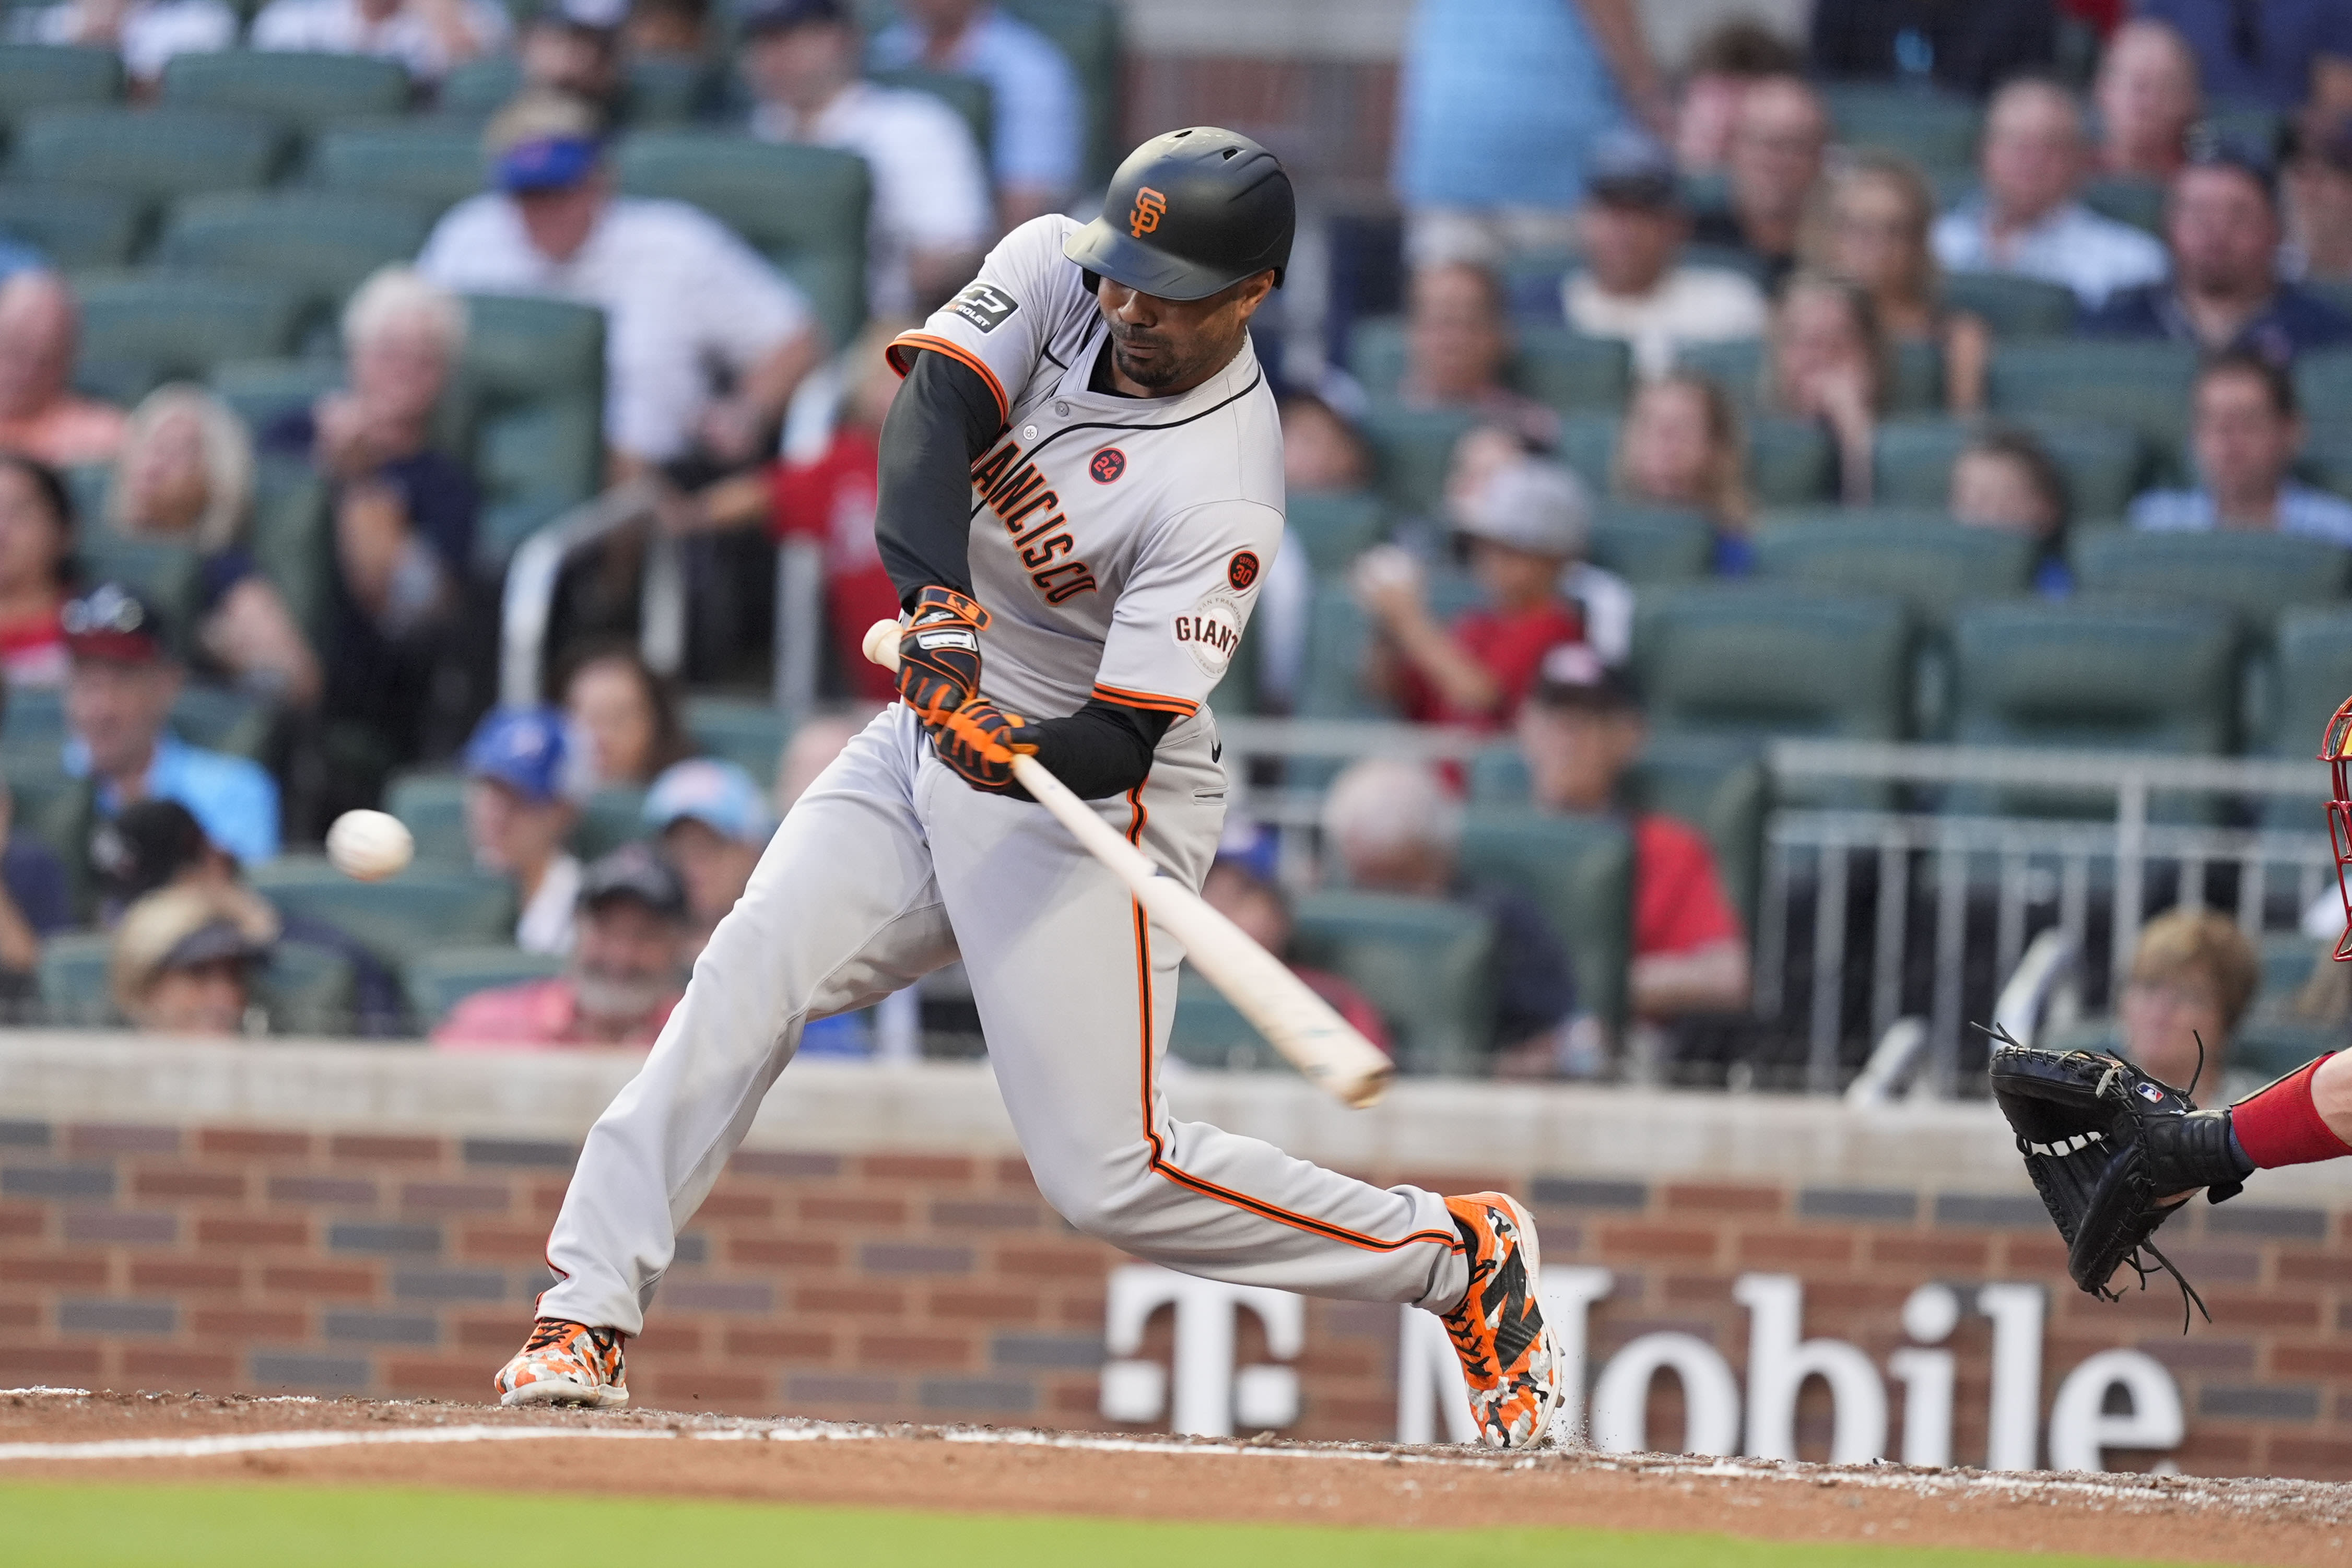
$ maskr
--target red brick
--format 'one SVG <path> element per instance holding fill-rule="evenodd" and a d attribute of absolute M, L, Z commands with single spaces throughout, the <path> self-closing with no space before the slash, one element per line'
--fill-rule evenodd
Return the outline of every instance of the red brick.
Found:
<path fill-rule="evenodd" d="M 682 1359 L 696 1359 L 703 1354 L 705 1340 L 704 1329 L 691 1322 L 656 1317 L 647 1330 L 629 1344 L 633 1352 L 654 1356 L 673 1356 Z"/>
<path fill-rule="evenodd" d="M 1105 1260 L 1099 1252 L 1091 1248 L 1055 1248 L 1003 1246 L 996 1253 L 997 1270 L 1011 1277 L 1024 1279 L 1044 1277 L 1097 1279 L 1105 1272 Z"/>
<path fill-rule="evenodd" d="M 142 1168 L 133 1175 L 132 1191 L 141 1197 L 203 1197 L 241 1200 L 247 1196 L 248 1184 L 244 1171 L 235 1169 L 178 1167 Z"/>
<path fill-rule="evenodd" d="M 197 1239 L 200 1244 L 246 1248 L 259 1247 L 309 1247 L 313 1241 L 312 1225 L 308 1218 L 289 1217 L 266 1218 L 206 1215 L 197 1220 Z"/>
<path fill-rule="evenodd" d="M 977 1365 L 976 1348 L 972 1341 L 965 1336 L 933 1333 L 918 1335 L 870 1333 L 859 1334 L 855 1344 L 856 1364 L 870 1368 L 971 1369 Z"/>
<path fill-rule="evenodd" d="M 2280 1291 L 2206 1292 L 2206 1301 L 2215 1320 L 2241 1331 L 2251 1328 L 2317 1329 L 2322 1322 L 2319 1300 L 2308 1295 L 2290 1295 Z M 2147 1294 L 2177 1320 L 2180 1309 L 2177 1299 L 2166 1301 L 2152 1288 Z M 2126 1296 L 2127 1302 L 2142 1293 L 2135 1291 Z"/>
<path fill-rule="evenodd" d="M 1874 1233 L 1868 1236 L 1865 1247 L 1871 1262 L 1882 1265 L 1930 1268 L 1948 1272 L 1978 1274 L 1989 1270 L 1990 1262 L 1990 1239 L 1944 1232 L 1926 1233 Z"/>
<path fill-rule="evenodd" d="M 2270 1348 L 2270 1365 L 2273 1374 L 2280 1376 L 2352 1377 L 2352 1345 L 2327 1343 L 2312 1344 L 2289 1343 L 2273 1344 Z"/>
<path fill-rule="evenodd" d="M 996 1182 L 999 1186 L 1032 1192 L 1036 1191 L 1034 1176 L 1024 1160 L 1018 1156 L 1004 1156 L 996 1161 L 994 1170 Z"/>
<path fill-rule="evenodd" d="M 325 1297 L 341 1299 L 370 1299 L 377 1293 L 378 1277 L 375 1270 L 362 1266 L 317 1265 L 274 1265 L 263 1270 L 263 1286 L 270 1296 Z"/>
<path fill-rule="evenodd" d="M 543 1258 L 548 1238 L 545 1228 L 475 1225 L 467 1227 L 460 1235 L 458 1255 L 469 1260 L 507 1261 L 537 1261 Z"/>
<path fill-rule="evenodd" d="M 236 1293 L 243 1285 L 243 1270 L 239 1265 L 178 1259 L 134 1259 L 130 1265 L 131 1289 L 137 1294 L 173 1291 Z"/>
<path fill-rule="evenodd" d="M 46 1226 L 46 1210 L 34 1205 L 0 1204 L 0 1237 L 18 1238 L 40 1236 Z"/>
<path fill-rule="evenodd" d="M 844 1193 L 803 1197 L 797 1201 L 797 1214 L 801 1220 L 856 1227 L 869 1230 L 877 1227 L 898 1227 L 908 1223 L 909 1207 L 903 1198 L 869 1193 Z"/>
<path fill-rule="evenodd" d="M 1805 1302 L 1808 1314 L 1843 1311 L 1892 1313 L 1897 1312 L 1915 1287 L 1900 1281 L 1877 1281 L 1833 1278 L 1806 1280 Z"/>
<path fill-rule="evenodd" d="M 846 1281 L 809 1281 L 799 1284 L 790 1292 L 793 1310 L 814 1314 L 838 1314 L 868 1322 L 903 1317 L 907 1309 L 907 1293 L 896 1286 L 878 1286 L 861 1280 Z"/>
<path fill-rule="evenodd" d="M 0 1344 L 0 1377 L 26 1377 L 44 1381 L 61 1378 L 95 1381 L 100 1366 L 100 1350 L 94 1346 L 23 1346 Z"/>
<path fill-rule="evenodd" d="M 1604 1261 L 1620 1258 L 1669 1261 L 1703 1261 L 1712 1260 L 1717 1251 L 1717 1233 L 1712 1228 L 1647 1224 L 1601 1226 L 1599 1252 Z"/>
<path fill-rule="evenodd" d="M 752 1237 L 730 1239 L 726 1248 L 729 1261 L 740 1267 L 772 1267 L 833 1268 L 841 1263 L 843 1249 L 839 1242 Z"/>
<path fill-rule="evenodd" d="M 2281 1435 L 2273 1436 L 2268 1446 L 2268 1464 L 2278 1474 L 2328 1479 L 2352 1479 L 2352 1439 Z"/>
<path fill-rule="evenodd" d="M 487 1350 L 509 1354 L 520 1346 L 529 1327 L 511 1315 L 502 1315 L 496 1318 L 463 1318 L 456 1324 L 456 1339 L 462 1348 Z"/>
<path fill-rule="evenodd" d="M 16 1284 L 51 1285 L 76 1288 L 104 1288 L 109 1269 L 104 1257 L 87 1254 L 52 1254 L 48 1255 L 0 1258 L 0 1281 Z"/>
<path fill-rule="evenodd" d="M 830 1361 L 835 1350 L 835 1337 L 829 1333 L 812 1331 L 737 1329 L 729 1333 L 724 1345 L 729 1358 L 761 1358 L 811 1363 Z"/>
<path fill-rule="evenodd" d="M 2278 1277 L 2282 1282 L 2326 1285 L 2352 1285 L 2352 1256 L 2334 1256 L 2312 1254 L 2299 1250 L 2282 1252 L 2277 1259 Z"/>
<path fill-rule="evenodd" d="M 42 1312 L 37 1302 L 30 1301 L 0 1301 L 0 1327 L 20 1330 L 29 1330 L 38 1327 Z"/>
<path fill-rule="evenodd" d="M 1000 1324 L 1035 1322 L 1039 1315 L 1039 1298 L 1034 1293 L 1016 1291 L 995 1291 L 946 1289 L 929 1291 L 926 1304 L 928 1315 L 934 1319 L 961 1322 L 969 1321 Z"/>
<path fill-rule="evenodd" d="M 507 1185 L 494 1183 L 424 1182 L 413 1181 L 402 1184 L 398 1199 L 402 1209 L 435 1213 L 460 1212 L 492 1215 L 507 1212 L 512 1196 Z"/>
<path fill-rule="evenodd" d="M 386 1392 L 397 1396 L 439 1397 L 468 1402 L 489 1402 L 490 1375 L 480 1361 L 459 1358 L 386 1358 L 381 1363 L 382 1377 Z"/>
<path fill-rule="evenodd" d="M 903 1179 L 921 1181 L 969 1183 L 977 1177 L 975 1161 L 965 1155 L 872 1155 L 856 1162 L 860 1173 L 869 1179 L 890 1180 Z"/>
<path fill-rule="evenodd" d="M 238 1128 L 203 1128 L 196 1134 L 196 1148 L 201 1154 L 275 1157 L 307 1155 L 314 1144 L 310 1134 L 291 1132 Z"/>
<path fill-rule="evenodd" d="M 702 1222 L 737 1220 L 764 1221 L 770 1218 L 774 1212 L 774 1199 L 771 1195 L 737 1189 L 714 1191 L 698 1209 L 696 1218 Z"/>
<path fill-rule="evenodd" d="M 774 1393 L 765 1380 L 704 1368 L 660 1369 L 642 1378 L 632 1371 L 632 1392 L 644 1387 L 650 1402 L 680 1408 L 699 1405 L 741 1408 L 756 1413 L 772 1412 L 778 1406 Z"/>
<path fill-rule="evenodd" d="M 198 1308 L 188 1314 L 189 1330 L 197 1336 L 238 1341 L 268 1340 L 291 1342 L 304 1338 L 308 1331 L 306 1314 L 300 1310 L 213 1307 Z"/>
<path fill-rule="evenodd" d="M 350 1160 L 412 1164 L 441 1161 L 446 1157 L 448 1146 L 446 1141 L 439 1138 L 371 1134 L 337 1134 L 331 1138 L 329 1147 L 330 1159 L 339 1162 Z"/>
<path fill-rule="evenodd" d="M 215 1353 L 129 1345 L 124 1347 L 121 1364 L 123 1373 L 129 1377 L 151 1380 L 141 1386 L 163 1385 L 182 1390 L 197 1388 L 208 1384 L 215 1388 L 235 1387 L 238 1378 L 237 1358 L 233 1353 Z"/>
<path fill-rule="evenodd" d="M 1800 1270 L 1808 1267 L 1850 1268 L 1853 1257 L 1855 1239 L 1852 1233 L 1833 1230 L 1744 1230 L 1738 1236 L 1737 1251 L 1741 1266 Z"/>
<path fill-rule="evenodd" d="M 1677 1215 L 1716 1214 L 1731 1215 L 1757 1215 L 1780 1214 L 1785 1207 L 1786 1196 L 1782 1189 L 1721 1184 L 1668 1184 L 1664 1188 L 1664 1207 L 1667 1213 Z"/>
<path fill-rule="evenodd" d="M 1035 1229 L 1046 1213 L 1040 1205 L 1014 1200 L 940 1199 L 930 1205 L 930 1221 L 937 1228 L 957 1231 L 980 1230 Z"/>

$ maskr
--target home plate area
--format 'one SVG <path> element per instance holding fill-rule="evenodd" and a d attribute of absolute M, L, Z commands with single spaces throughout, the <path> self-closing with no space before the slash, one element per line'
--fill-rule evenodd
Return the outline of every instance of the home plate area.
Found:
<path fill-rule="evenodd" d="M 1573 1447 L 1508 1455 L 1466 1448 L 1107 1436 L 980 1427 L 877 1426 L 634 1411 L 517 1411 L 453 1403 L 94 1393 L 61 1388 L 0 1392 L 0 1508 L 102 1488 L 202 1488 L 214 1497 L 307 1489 L 453 1489 L 541 1500 L 579 1494 L 586 1474 L 595 1499 L 701 1500 L 932 1514 L 1425 1531 L 1433 1546 L 1459 1531 L 1566 1531 L 1561 1540 L 1604 1543 L 1628 1532 L 1717 1539 L 1696 1562 L 1996 1562 L 2044 1553 L 2113 1561 L 2343 1564 L 2352 1548 L 2352 1484 L 1925 1469 L 1891 1464 L 1853 1467 L 1651 1454 L 1605 1455 Z M 1769 1542 L 1876 1548 L 1788 1559 Z M 1591 1563 L 1635 1558 L 1570 1552 L 1554 1560 Z M 1913 1548 L 1966 1548 L 1958 1559 Z"/>

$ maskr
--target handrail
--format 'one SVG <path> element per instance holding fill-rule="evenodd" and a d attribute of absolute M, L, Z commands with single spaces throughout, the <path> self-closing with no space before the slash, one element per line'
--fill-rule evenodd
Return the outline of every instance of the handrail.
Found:
<path fill-rule="evenodd" d="M 1918 783 L 1962 783 L 2069 789 L 2116 794 L 2137 786 L 2150 791 L 2181 790 L 2315 797 L 2326 789 L 2326 772 L 2315 762 L 2271 758 L 2231 758 L 2115 750 L 2065 749 L 1782 739 L 1770 742 L 1765 750 L 1772 771 L 1781 777 L 1835 778 Z"/>
<path fill-rule="evenodd" d="M 541 701 L 545 644 L 562 568 L 573 555 L 631 527 L 654 521 L 660 483 L 646 476 L 616 486 L 555 518 L 529 536 L 515 551 L 507 572 L 501 604 L 499 701 L 506 706 L 527 706 Z M 671 674 L 680 666 L 684 649 L 684 580 L 676 540 L 656 528 L 650 533 L 640 591 L 640 650 L 656 671 Z"/>

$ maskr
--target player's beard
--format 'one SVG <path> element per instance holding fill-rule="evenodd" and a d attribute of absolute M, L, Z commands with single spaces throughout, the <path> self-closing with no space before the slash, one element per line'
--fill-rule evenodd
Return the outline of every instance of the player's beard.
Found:
<path fill-rule="evenodd" d="M 1193 361 L 1180 357 L 1171 340 L 1157 334 L 1129 333 L 1144 346 L 1159 350 L 1150 360 L 1138 360 L 1129 354 L 1128 342 L 1114 328 L 1112 335 L 1112 352 L 1119 373 L 1139 386 L 1155 392 L 1188 378 L 1197 367 Z"/>

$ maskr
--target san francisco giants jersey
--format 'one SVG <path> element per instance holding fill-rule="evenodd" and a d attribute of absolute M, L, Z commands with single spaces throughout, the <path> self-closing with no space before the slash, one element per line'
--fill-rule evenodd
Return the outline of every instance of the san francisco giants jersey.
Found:
<path fill-rule="evenodd" d="M 1074 712 L 1093 695 L 1185 718 L 1196 714 L 1227 670 L 1283 530 L 1282 447 L 1276 404 L 1249 343 L 1213 378 L 1178 397 L 1134 400 L 1088 390 L 1108 332 L 1084 272 L 1062 254 L 1076 221 L 1055 214 L 1018 226 L 990 254 L 974 282 L 889 350 L 902 371 L 917 349 L 944 353 L 979 373 L 996 399 L 1008 428 L 975 466 L 969 558 L 975 595 L 993 617 L 983 636 L 983 695 L 1011 711 L 1043 719 Z"/>

